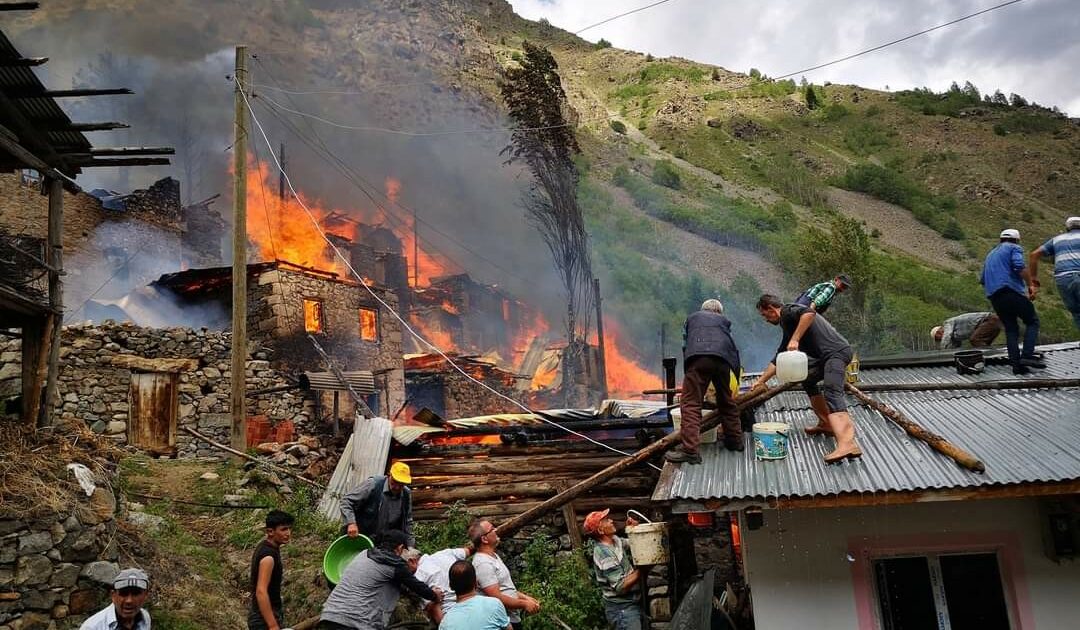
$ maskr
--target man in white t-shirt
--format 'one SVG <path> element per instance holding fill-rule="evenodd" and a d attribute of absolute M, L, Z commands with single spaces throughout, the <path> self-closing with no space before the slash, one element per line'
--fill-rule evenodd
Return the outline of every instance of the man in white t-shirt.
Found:
<path fill-rule="evenodd" d="M 444 594 L 441 604 L 429 601 L 424 601 L 424 609 L 432 623 L 439 624 L 444 616 L 457 602 L 453 591 L 450 587 L 449 574 L 450 567 L 457 561 L 466 559 L 471 554 L 471 547 L 446 549 L 430 554 L 426 554 L 421 557 L 415 574 L 416 578 L 432 587 L 439 587 Z"/>
<path fill-rule="evenodd" d="M 89 618 L 80 626 L 80 630 L 151 630 L 151 620 L 149 613 L 142 606 L 148 597 L 149 579 L 145 572 L 135 567 L 121 570 L 114 579 L 111 595 L 112 604 Z"/>
<path fill-rule="evenodd" d="M 469 530 L 469 537 L 476 551 L 473 560 L 478 585 L 483 594 L 500 600 L 504 606 L 514 630 L 521 630 L 521 611 L 535 615 L 540 609 L 540 603 L 532 597 L 517 590 L 514 584 L 508 568 L 496 552 L 496 548 L 500 541 L 496 528 L 487 520 L 474 523 Z"/>

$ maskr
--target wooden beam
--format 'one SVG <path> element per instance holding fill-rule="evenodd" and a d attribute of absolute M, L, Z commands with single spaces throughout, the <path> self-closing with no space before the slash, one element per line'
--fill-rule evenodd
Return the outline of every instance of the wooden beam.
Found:
<path fill-rule="evenodd" d="M 412 491 L 413 500 L 417 503 L 440 502 L 447 503 L 459 500 L 469 501 L 496 499 L 510 497 L 526 497 L 551 496 L 562 492 L 564 484 L 568 489 L 570 485 L 563 482 L 531 482 L 524 482 L 447 488 L 443 487 L 429 489 L 417 488 Z M 618 490 L 640 492 L 650 492 L 655 483 L 650 477 L 628 477 L 608 480 L 603 488 L 610 490 Z"/>
<path fill-rule="evenodd" d="M 47 57 L 32 57 L 28 58 L 0 58 L 0 67 L 34 67 L 42 65 L 48 62 L 49 58 Z"/>
<path fill-rule="evenodd" d="M 318 489 L 325 491 L 326 487 L 320 483 L 302 476 L 286 468 L 281 467 L 263 459 L 257 458 L 219 443 L 196 431 L 188 427 L 181 427 L 182 430 L 214 447 L 241 458 L 251 461 L 298 480 Z"/>
<path fill-rule="evenodd" d="M 85 88 L 61 90 L 32 90 L 24 88 L 14 88 L 6 91 L 5 94 L 8 98 L 17 99 L 44 98 L 64 98 L 93 96 L 116 95 L 131 95 L 135 93 L 127 88 L 109 88 L 105 89 L 89 88 Z"/>
<path fill-rule="evenodd" d="M 133 166 L 168 165 L 172 162 L 168 158 L 150 157 L 132 157 L 128 158 L 98 159 L 94 158 L 69 160 L 72 164 L 85 168 Z"/>
<path fill-rule="evenodd" d="M 44 386 L 45 367 L 49 349 L 49 345 L 46 335 L 51 332 L 52 319 L 56 316 L 51 314 L 43 318 L 30 319 L 23 327 L 22 351 L 22 421 L 26 427 L 36 427 L 40 413 Z"/>
<path fill-rule="evenodd" d="M 902 412 L 871 398 L 848 382 L 846 386 L 848 392 L 865 404 L 871 407 L 902 428 L 911 436 L 924 442 L 937 451 L 949 457 L 965 468 L 980 473 L 985 472 L 985 465 L 975 456 L 950 442 L 945 438 L 928 430 L 907 418 Z"/>
<path fill-rule="evenodd" d="M 149 155 L 175 155 L 175 148 L 171 147 L 111 147 L 109 148 L 92 148 L 89 153 L 94 156 L 126 156 Z"/>
<path fill-rule="evenodd" d="M 578 526 L 574 502 L 572 501 L 562 507 L 564 521 L 573 549 L 578 550 L 583 547 L 582 531 Z M 563 492 L 570 488 L 570 484 L 563 482 L 558 484 L 559 492 Z M 599 301 L 599 292 L 597 283 L 597 299 Z M 602 351 L 603 344 L 601 340 L 600 346 Z"/>
<path fill-rule="evenodd" d="M 63 320 L 63 180 L 50 177 L 47 181 L 48 191 L 48 261 L 51 267 L 48 273 L 49 303 L 51 308 L 56 315 L 51 318 L 51 341 L 49 349 L 46 391 L 43 402 L 45 412 L 39 424 L 41 428 L 54 426 L 54 401 L 58 400 L 59 362 Z"/>
<path fill-rule="evenodd" d="M 650 458 L 660 454 L 672 447 L 681 440 L 681 431 L 675 431 L 650 445 L 606 468 L 528 511 L 500 525 L 498 531 L 500 535 L 508 536 L 536 518 L 551 510 L 559 508 L 592 489 L 619 475 L 623 470 L 646 461 Z M 790 388 L 793 384 L 787 383 L 774 388 L 752 390 L 735 398 L 739 411 L 757 405 Z M 719 424 L 721 419 L 720 414 L 713 412 L 703 419 L 701 430 L 706 431 Z"/>
<path fill-rule="evenodd" d="M 121 129 L 129 129 L 130 125 L 118 122 L 104 122 L 82 123 L 69 122 L 69 123 L 58 122 L 51 125 L 47 125 L 47 128 L 52 131 L 74 131 L 79 132 L 102 131 Z"/>
<path fill-rule="evenodd" d="M 0 11 L 6 12 L 9 11 L 37 10 L 41 4 L 39 2 L 14 2 L 8 3 L 0 4 Z"/>

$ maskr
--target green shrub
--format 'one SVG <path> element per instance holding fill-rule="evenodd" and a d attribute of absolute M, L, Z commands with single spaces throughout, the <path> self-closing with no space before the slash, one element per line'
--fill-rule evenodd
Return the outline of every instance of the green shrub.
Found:
<path fill-rule="evenodd" d="M 1006 132 L 1029 134 L 1054 132 L 1062 128 L 1066 122 L 1061 118 L 1041 113 L 1011 112 L 999 125 L 995 125 L 995 133 L 997 133 L 997 127 L 1001 126 Z"/>
<path fill-rule="evenodd" d="M 883 111 L 877 104 L 873 104 L 866 108 L 865 113 L 864 111 L 866 117 L 875 117 L 879 115 Z"/>
<path fill-rule="evenodd" d="M 603 38 L 599 39 L 594 45 L 594 49 L 598 50 L 612 47 L 612 43 Z"/>
<path fill-rule="evenodd" d="M 1008 132 L 1003 124 L 998 123 L 993 125 L 993 131 L 996 135 L 1001 136 L 1005 136 Z"/>
<path fill-rule="evenodd" d="M 648 66 L 639 71 L 638 77 L 641 83 L 653 83 L 666 81 L 667 79 L 674 78 L 686 80 L 692 82 L 701 82 L 704 78 L 705 72 L 702 68 L 694 66 L 686 67 L 666 62 L 660 62 Z"/>
<path fill-rule="evenodd" d="M 822 109 L 822 117 L 827 121 L 833 122 L 841 119 L 849 115 L 849 110 L 843 105 L 839 103 L 833 103 Z"/>
<path fill-rule="evenodd" d="M 611 120 L 609 124 L 612 130 L 620 134 L 626 134 L 626 127 L 624 123 L 618 120 Z"/>
<path fill-rule="evenodd" d="M 681 178 L 678 171 L 670 161 L 662 160 L 655 163 L 652 174 L 652 181 L 657 184 L 669 188 L 677 190 L 681 189 L 682 185 Z"/>
<path fill-rule="evenodd" d="M 598 628 L 607 627 L 600 592 L 591 577 L 583 552 L 577 552 L 566 555 L 557 554 L 558 547 L 553 540 L 543 535 L 537 535 L 529 542 L 523 554 L 523 568 L 515 579 L 515 583 L 519 588 L 540 600 L 547 614 L 525 617 L 524 627 L 530 630 L 563 630 L 563 627 L 550 618 L 551 614 L 572 628 Z"/>
<path fill-rule="evenodd" d="M 462 546 L 468 542 L 467 529 L 472 519 L 465 506 L 464 502 L 458 501 L 450 507 L 442 520 L 417 522 L 414 527 L 417 544 L 417 548 L 424 553 L 433 553 L 440 550 Z"/>
<path fill-rule="evenodd" d="M 844 144 L 853 152 L 861 156 L 870 155 L 890 146 L 891 142 L 886 135 L 886 129 L 876 124 L 864 121 L 845 130 L 844 135 Z"/>
<path fill-rule="evenodd" d="M 821 206 L 827 203 L 827 195 L 823 182 L 815 175 L 788 155 L 779 156 L 767 165 L 764 172 L 771 186 L 787 198 L 799 204 L 810 207 Z"/>
<path fill-rule="evenodd" d="M 704 97 L 705 101 L 729 100 L 733 98 L 733 93 L 727 90 L 717 90 L 719 91 L 710 92 L 705 94 Z"/>
<path fill-rule="evenodd" d="M 952 90 L 938 94 L 927 88 L 917 88 L 919 89 L 899 91 L 895 95 L 895 99 L 899 104 L 912 110 L 927 115 L 941 115 L 957 117 L 962 109 L 984 105 L 976 89 L 973 93 L 960 90 Z"/>
<path fill-rule="evenodd" d="M 719 68 L 714 67 L 711 72 L 711 78 L 713 81 L 717 81 L 721 80 L 721 76 L 720 73 Z"/>
<path fill-rule="evenodd" d="M 964 235 L 959 225 L 953 225 L 955 221 L 954 214 L 957 207 L 956 201 L 952 197 L 935 195 L 892 169 L 872 164 L 862 164 L 850 168 L 837 183 L 844 188 L 866 193 L 878 198 L 901 206 L 911 211 L 915 218 L 948 238 L 963 239 Z"/>
<path fill-rule="evenodd" d="M 804 91 L 805 100 L 807 107 L 811 110 L 817 109 L 820 104 L 819 98 L 812 84 L 808 84 Z"/>
<path fill-rule="evenodd" d="M 964 232 L 955 218 L 950 218 L 944 229 L 941 232 L 942 236 L 951 240 L 962 240 L 966 237 Z"/>

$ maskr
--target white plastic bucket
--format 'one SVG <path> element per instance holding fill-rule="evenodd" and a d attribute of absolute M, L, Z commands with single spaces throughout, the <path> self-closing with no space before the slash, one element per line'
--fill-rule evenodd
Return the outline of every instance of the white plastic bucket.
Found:
<path fill-rule="evenodd" d="M 701 443 L 715 443 L 717 440 L 717 432 L 718 426 L 708 431 L 701 433 Z M 678 408 L 670 410 L 673 422 L 673 427 L 675 431 L 679 431 L 681 426 L 681 412 Z"/>
<path fill-rule="evenodd" d="M 664 565 L 668 562 L 667 539 L 667 522 L 653 522 L 626 527 L 626 531 L 634 564 L 638 566 Z"/>
<path fill-rule="evenodd" d="M 779 353 L 776 360 L 777 377 L 782 383 L 795 382 L 800 382 L 806 379 L 808 374 L 808 361 L 806 353 L 795 351 L 787 351 Z"/>
<path fill-rule="evenodd" d="M 776 422 L 753 423 L 752 431 L 755 457 L 759 460 L 776 460 L 785 458 L 787 453 L 787 434 L 790 428 L 788 424 Z"/>

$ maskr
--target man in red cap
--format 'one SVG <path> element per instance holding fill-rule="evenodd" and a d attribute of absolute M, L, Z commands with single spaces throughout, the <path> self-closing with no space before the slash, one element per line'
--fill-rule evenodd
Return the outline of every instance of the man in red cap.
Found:
<path fill-rule="evenodd" d="M 615 535 L 616 529 L 614 521 L 608 516 L 610 509 L 588 513 L 584 521 L 584 533 L 593 539 L 592 559 L 594 577 L 601 590 L 607 619 L 615 630 L 640 630 L 642 615 L 640 605 L 641 573 L 633 565 L 628 541 Z M 638 523 L 628 516 L 626 526 L 633 526 Z"/>

